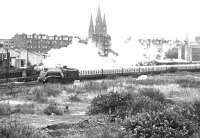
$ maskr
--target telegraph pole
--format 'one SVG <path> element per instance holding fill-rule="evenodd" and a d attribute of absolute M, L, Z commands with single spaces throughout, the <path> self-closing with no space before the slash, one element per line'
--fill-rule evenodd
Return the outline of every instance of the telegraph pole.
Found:
<path fill-rule="evenodd" d="M 10 61 L 10 54 L 9 56 L 8 47 L 6 50 L 7 57 L 6 64 L 6 78 L 7 84 L 9 81 L 9 75 Z"/>

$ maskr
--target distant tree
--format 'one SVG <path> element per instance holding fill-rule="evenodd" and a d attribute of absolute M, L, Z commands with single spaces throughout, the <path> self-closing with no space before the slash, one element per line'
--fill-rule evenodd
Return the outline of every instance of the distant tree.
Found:
<path fill-rule="evenodd" d="M 165 54 L 165 57 L 171 59 L 177 59 L 178 57 L 178 49 L 176 48 L 171 48 L 173 49 L 169 49 Z"/>

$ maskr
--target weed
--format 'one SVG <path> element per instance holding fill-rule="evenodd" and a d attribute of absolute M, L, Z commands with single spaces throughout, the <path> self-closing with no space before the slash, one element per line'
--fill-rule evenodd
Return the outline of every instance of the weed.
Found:
<path fill-rule="evenodd" d="M 48 134 L 43 131 L 39 130 L 24 124 L 19 120 L 11 118 L 4 120 L 0 122 L 0 137 L 3 138 L 50 138 L 52 137 L 48 135 Z"/>
<path fill-rule="evenodd" d="M 44 109 L 44 113 L 48 115 L 51 115 L 52 113 L 58 115 L 62 115 L 63 114 L 63 110 L 62 109 L 58 107 L 57 103 L 53 102 L 52 102 Z"/>
<path fill-rule="evenodd" d="M 17 105 L 15 106 L 13 111 L 12 112 L 12 113 L 16 113 L 29 114 L 34 114 L 35 110 L 34 112 L 35 105 L 33 104 L 23 104 L 21 105 Z"/>
<path fill-rule="evenodd" d="M 69 100 L 72 102 L 80 102 L 81 100 L 78 96 L 78 94 L 73 95 L 69 96 Z"/>
<path fill-rule="evenodd" d="M 150 98 L 157 101 L 162 102 L 166 101 L 165 100 L 165 97 L 163 93 L 161 93 L 159 89 L 151 88 L 141 88 L 143 89 L 139 89 L 139 94 Z"/>
<path fill-rule="evenodd" d="M 11 108 L 10 104 L 2 103 L 0 105 L 0 115 L 7 115 L 11 114 Z"/>
<path fill-rule="evenodd" d="M 199 88 L 200 86 L 200 81 L 193 79 L 180 79 L 176 80 L 176 83 L 180 85 L 181 87 L 186 88 L 188 87 L 193 88 Z"/>
<path fill-rule="evenodd" d="M 41 87 L 36 87 L 31 91 L 32 97 L 32 99 L 36 101 L 40 102 L 44 103 L 42 102 L 46 102 L 48 101 L 48 97 L 52 96 L 55 97 L 59 95 L 60 93 L 61 95 L 61 90 L 60 90 L 55 86 L 57 85 L 51 85 L 53 86 L 46 84 L 48 85 L 39 86 Z M 29 98 L 31 99 L 30 96 Z"/>
<path fill-rule="evenodd" d="M 190 137 L 198 133 L 198 127 L 197 123 L 191 121 L 187 119 L 186 119 L 173 110 L 163 110 L 165 111 L 153 112 L 148 112 L 140 113 L 133 117 L 126 120 L 125 127 L 127 131 L 132 131 L 132 136 L 135 137 Z"/>

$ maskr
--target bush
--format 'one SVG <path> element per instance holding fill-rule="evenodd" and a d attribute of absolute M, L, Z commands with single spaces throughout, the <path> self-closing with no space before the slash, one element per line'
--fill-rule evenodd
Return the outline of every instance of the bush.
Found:
<path fill-rule="evenodd" d="M 123 108 L 125 111 L 128 106 L 129 102 L 131 101 L 132 97 L 130 93 L 119 93 L 109 92 L 111 93 L 100 95 L 99 95 L 92 100 L 89 112 L 89 114 L 96 114 L 100 113 L 107 114 L 111 114 L 116 113 L 118 107 L 119 108 Z"/>
<path fill-rule="evenodd" d="M 165 108 L 164 104 L 161 103 L 161 102 L 153 100 L 151 98 L 143 96 L 137 96 L 133 98 L 128 109 L 129 113 L 129 115 L 134 115 L 138 113 L 153 111 L 155 112 L 163 110 Z"/>
<path fill-rule="evenodd" d="M 3 138 L 50 138 L 52 137 L 48 135 L 48 134 L 43 131 L 36 129 L 22 123 L 21 122 L 20 120 L 12 119 L 7 119 L 9 120 L 4 120 L 0 122 L 0 137 Z"/>
<path fill-rule="evenodd" d="M 143 96 L 145 96 L 151 98 L 151 99 L 156 101 L 163 102 L 165 101 L 165 97 L 163 93 L 161 93 L 159 89 L 151 88 L 142 88 L 144 89 L 139 89 L 139 94 Z"/>
<path fill-rule="evenodd" d="M 198 114 L 196 113 L 196 109 L 195 109 L 193 104 L 192 103 L 188 103 L 182 102 L 181 103 L 173 104 L 175 105 L 171 105 L 168 107 L 171 111 L 172 110 L 182 116 L 186 119 L 191 120 L 195 122 L 198 122 L 198 118 L 199 118 Z"/>
<path fill-rule="evenodd" d="M 165 111 L 153 112 L 148 112 L 140 113 L 130 119 L 127 119 L 125 125 L 124 125 L 127 131 L 131 131 L 132 133 L 132 137 L 163 137 L 167 138 L 176 137 L 190 137 L 198 133 L 198 125 L 195 123 L 189 120 L 184 118 L 183 116 L 176 112 L 172 110 L 163 110 Z"/>
<path fill-rule="evenodd" d="M 106 114 L 111 114 L 115 116 L 123 119 L 127 116 L 132 115 L 146 111 L 157 111 L 162 110 L 164 109 L 164 105 L 160 102 L 159 101 L 155 101 L 148 97 L 139 95 L 138 94 L 122 93 L 116 93 L 110 92 L 112 93 L 97 96 L 92 100 L 89 112 L 89 114 L 97 114 L 101 113 Z"/>
<path fill-rule="evenodd" d="M 11 114 L 11 108 L 10 104 L 1 103 L 0 106 L 0 115 L 7 115 Z"/>
<path fill-rule="evenodd" d="M 44 113 L 48 115 L 51 115 L 53 113 L 57 115 L 62 115 L 63 113 L 62 109 L 60 109 L 56 103 L 53 102 L 51 103 L 44 109 Z"/>

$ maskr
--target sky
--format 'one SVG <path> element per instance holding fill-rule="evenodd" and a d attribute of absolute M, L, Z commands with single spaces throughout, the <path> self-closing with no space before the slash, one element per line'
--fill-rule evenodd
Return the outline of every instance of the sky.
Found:
<path fill-rule="evenodd" d="M 17 33 L 25 33 L 30 34 L 35 33 L 39 34 L 39 33 L 51 35 L 57 34 L 58 35 L 78 35 L 82 37 L 87 37 L 91 13 L 92 13 L 94 20 L 96 17 L 98 6 L 100 4 L 102 15 L 105 13 L 106 17 L 108 32 L 114 39 L 131 36 L 154 38 L 159 38 L 163 37 L 170 38 L 184 38 L 186 34 L 192 35 L 194 34 L 200 35 L 200 20 L 199 16 L 200 12 L 199 4 L 199 0 L 0 0 L 1 5 L 0 12 L 0 16 L 1 20 L 0 25 L 0 38 L 10 38 Z"/>

